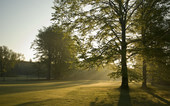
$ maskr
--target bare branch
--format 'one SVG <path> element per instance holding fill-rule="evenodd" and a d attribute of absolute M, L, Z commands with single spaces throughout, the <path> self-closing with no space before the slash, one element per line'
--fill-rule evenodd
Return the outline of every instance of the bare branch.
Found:
<path fill-rule="evenodd" d="M 121 43 L 121 41 L 117 34 L 113 29 L 113 26 L 109 25 L 111 29 L 111 30 L 115 35 L 119 42 Z"/>

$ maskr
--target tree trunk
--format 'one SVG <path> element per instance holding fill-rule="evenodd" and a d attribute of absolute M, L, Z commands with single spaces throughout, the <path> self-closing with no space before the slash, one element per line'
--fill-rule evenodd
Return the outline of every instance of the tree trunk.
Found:
<path fill-rule="evenodd" d="M 143 75 L 142 88 L 146 88 L 147 86 L 146 82 L 147 82 L 146 74 L 147 76 L 146 67 L 146 62 L 147 61 L 143 60 Z"/>
<path fill-rule="evenodd" d="M 55 66 L 54 77 L 56 79 L 58 79 L 58 65 L 56 60 L 58 59 L 55 59 L 54 66 Z"/>
<path fill-rule="evenodd" d="M 146 67 L 146 61 L 144 57 L 143 58 L 143 76 L 142 83 L 142 87 L 144 88 L 148 87 L 147 86 L 146 82 L 147 83 L 146 77 L 147 75 L 146 70 L 147 72 Z M 144 50 L 143 54 L 144 54 L 145 50 L 146 47 L 147 49 L 145 37 L 146 29 L 146 24 L 145 24 L 143 25 L 142 26 L 141 31 L 142 37 L 142 41 L 144 48 L 143 52 Z M 144 16 L 144 8 L 145 10 L 144 5 L 142 2 L 142 11 L 141 16 L 142 14 L 142 20 L 145 20 Z M 145 21 L 143 22 L 146 23 Z"/>
<path fill-rule="evenodd" d="M 3 77 L 3 67 L 1 62 L 0 65 L 0 77 Z M 2 60 L 2 59 L 1 58 L 1 60 Z"/>
<path fill-rule="evenodd" d="M 39 81 L 40 75 L 40 67 L 42 66 L 39 65 L 37 76 Z"/>
<path fill-rule="evenodd" d="M 50 80 L 51 78 L 51 54 L 49 52 L 48 58 L 49 56 L 48 63 L 48 74 L 47 79 Z"/>
<path fill-rule="evenodd" d="M 48 80 L 52 79 L 51 78 L 51 61 L 49 59 L 48 68 Z"/>
<path fill-rule="evenodd" d="M 3 81 L 5 81 L 6 80 L 6 74 L 5 71 L 3 71 Z M 3 69 L 4 70 L 4 69 Z"/>
<path fill-rule="evenodd" d="M 122 22 L 122 38 L 121 49 L 122 49 L 121 53 L 122 51 L 121 56 L 121 66 L 122 70 L 121 68 L 122 77 L 122 81 L 121 88 L 126 89 L 130 88 L 129 87 L 128 84 L 128 80 L 127 65 L 126 50 L 127 49 L 126 38 L 126 37 L 125 22 Z"/>

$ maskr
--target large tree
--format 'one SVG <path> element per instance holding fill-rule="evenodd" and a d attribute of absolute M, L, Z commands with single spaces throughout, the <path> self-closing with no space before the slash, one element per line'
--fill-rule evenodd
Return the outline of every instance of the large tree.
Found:
<path fill-rule="evenodd" d="M 57 11 L 53 14 L 53 20 L 55 20 L 57 24 L 61 25 L 68 30 L 76 32 L 77 38 L 79 38 L 79 42 L 81 42 L 81 48 L 83 48 L 80 57 L 83 57 L 85 61 L 86 60 L 92 61 L 96 64 L 100 63 L 105 64 L 109 62 L 110 62 L 114 63 L 117 59 L 119 61 L 120 59 L 121 69 L 122 82 L 121 87 L 124 88 L 128 88 L 128 80 L 127 57 L 127 49 L 130 44 L 131 40 L 133 39 L 133 35 L 131 34 L 133 31 L 133 24 L 134 14 L 139 6 L 140 6 L 142 2 L 141 1 L 143 0 L 75 0 L 71 1 L 70 0 L 61 2 L 57 1 L 56 0 L 55 5 L 53 8 Z"/>

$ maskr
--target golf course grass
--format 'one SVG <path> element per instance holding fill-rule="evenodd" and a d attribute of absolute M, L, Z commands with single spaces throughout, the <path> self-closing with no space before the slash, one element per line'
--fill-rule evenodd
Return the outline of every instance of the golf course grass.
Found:
<path fill-rule="evenodd" d="M 89 80 L 67 81 L 56 81 L 52 80 L 54 81 L 19 81 L 13 82 L 15 81 L 5 82 L 0 82 L 0 106 L 55 106 L 118 106 L 170 106 L 170 92 L 168 87 L 162 86 L 157 87 L 149 86 L 149 88 L 144 90 L 140 88 L 141 84 L 137 83 L 130 83 L 130 87 L 129 91 L 127 90 L 123 90 L 119 89 L 120 83 L 122 82 L 118 81 L 113 81 L 93 80 Z"/>

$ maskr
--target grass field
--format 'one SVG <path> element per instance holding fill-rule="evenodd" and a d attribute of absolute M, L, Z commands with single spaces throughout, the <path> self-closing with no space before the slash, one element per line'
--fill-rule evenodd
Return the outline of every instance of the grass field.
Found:
<path fill-rule="evenodd" d="M 140 88 L 140 84 L 131 83 L 130 86 L 130 90 L 128 91 L 119 89 L 120 83 L 119 81 L 112 81 L 92 80 L 80 80 L 76 81 L 20 81 L 12 82 L 14 81 L 6 82 L 0 82 L 0 106 L 14 106 L 12 105 L 19 106 L 118 106 L 170 106 L 170 92 L 168 87 L 158 86 L 160 87 L 151 87 L 151 85 L 149 89 L 144 90 Z"/>

